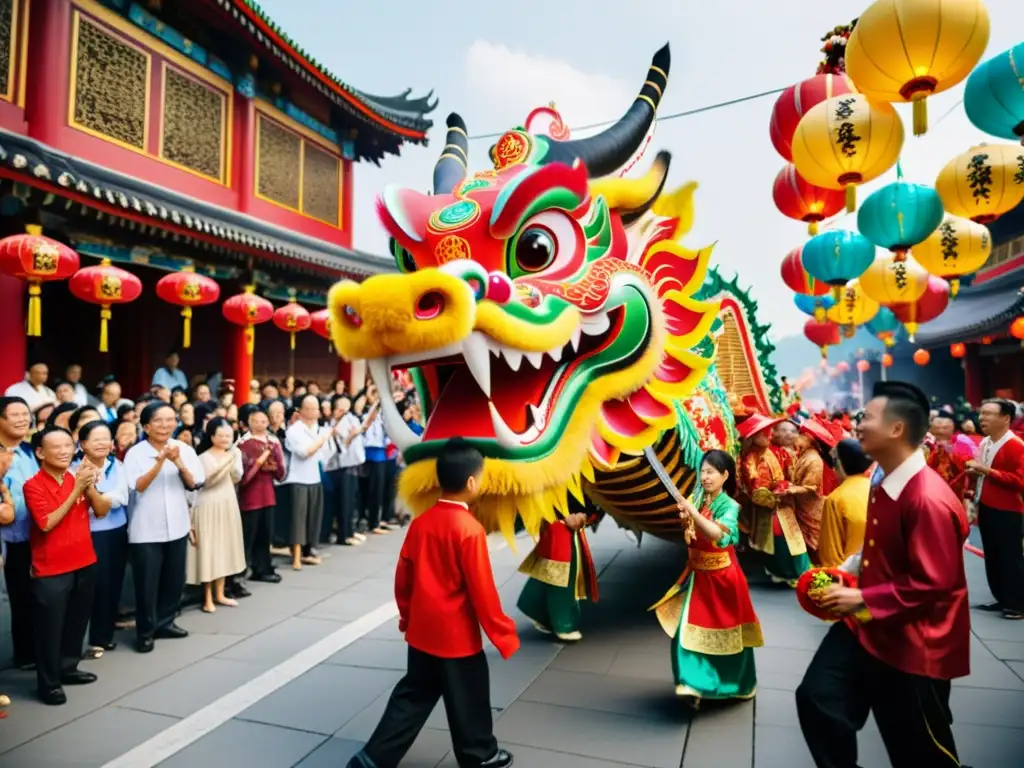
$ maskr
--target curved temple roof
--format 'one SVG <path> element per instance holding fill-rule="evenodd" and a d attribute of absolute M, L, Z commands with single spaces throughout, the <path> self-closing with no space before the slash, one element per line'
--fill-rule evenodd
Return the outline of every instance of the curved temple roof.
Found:
<path fill-rule="evenodd" d="M 386 97 L 367 94 L 343 82 L 307 53 L 276 24 L 271 20 L 254 0 L 205 0 L 215 4 L 232 16 L 241 27 L 311 85 L 354 116 L 394 135 L 404 141 L 426 144 L 426 132 L 434 124 L 424 116 L 437 106 L 438 100 L 430 101 L 433 91 L 423 97 L 410 98 L 411 88 L 396 96 Z"/>
<path fill-rule="evenodd" d="M 1024 280 L 1018 270 L 989 281 L 963 289 L 942 314 L 931 322 L 921 325 L 916 334 L 916 341 L 922 346 L 937 346 L 941 344 L 968 341 L 991 333 L 1004 332 L 1015 317 L 1024 313 Z"/>

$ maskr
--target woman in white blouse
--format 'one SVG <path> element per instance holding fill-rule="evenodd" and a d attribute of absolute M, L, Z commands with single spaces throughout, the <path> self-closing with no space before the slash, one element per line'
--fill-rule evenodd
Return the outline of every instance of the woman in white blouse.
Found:
<path fill-rule="evenodd" d="M 246 564 L 241 516 L 235 487 L 243 475 L 241 451 L 233 445 L 234 431 L 225 418 L 215 418 L 208 424 L 199 455 L 206 479 L 193 511 L 192 545 L 187 553 L 187 583 L 202 584 L 204 588 L 203 612 L 213 613 L 218 605 L 235 607 L 238 603 L 225 595 L 225 578 L 246 570 Z"/>
<path fill-rule="evenodd" d="M 129 511 L 129 547 L 135 587 L 137 649 L 143 653 L 153 650 L 155 638 L 183 638 L 189 633 L 173 622 L 179 612 L 185 583 L 186 557 L 191 524 L 186 492 L 198 489 L 206 479 L 203 467 L 192 447 L 171 438 L 178 421 L 175 412 L 165 402 L 152 402 L 144 408 L 139 420 L 147 438 L 129 449 L 124 460 L 125 472 L 132 495 Z"/>

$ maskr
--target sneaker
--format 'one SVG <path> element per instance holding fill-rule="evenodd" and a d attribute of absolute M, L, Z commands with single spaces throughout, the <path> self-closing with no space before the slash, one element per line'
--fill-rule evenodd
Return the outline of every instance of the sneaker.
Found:
<path fill-rule="evenodd" d="M 1002 618 L 1009 620 L 1024 620 L 1024 612 L 1022 612 L 1011 610 L 1004 610 L 1002 614 Z"/>
<path fill-rule="evenodd" d="M 349 546 L 360 546 L 364 543 L 364 539 L 359 539 L 354 536 L 344 540 L 343 544 Z"/>
<path fill-rule="evenodd" d="M 573 631 L 566 633 L 557 633 L 556 635 L 558 639 L 563 641 L 570 642 L 574 642 L 578 641 L 582 639 L 582 634 L 578 631 Z"/>
<path fill-rule="evenodd" d="M 551 630 L 543 625 L 536 621 L 532 621 L 534 628 L 539 632 L 543 634 L 548 635 L 552 634 Z"/>
<path fill-rule="evenodd" d="M 975 608 L 982 611 L 991 612 L 1002 612 L 1003 608 L 1001 604 L 997 601 L 976 605 Z"/>
<path fill-rule="evenodd" d="M 494 756 L 480 763 L 480 768 L 507 768 L 513 765 L 514 759 L 512 754 L 506 750 L 502 749 L 498 749 Z"/>
<path fill-rule="evenodd" d="M 354 533 L 352 538 L 359 540 L 361 542 L 366 542 L 367 538 L 366 534 L 361 532 Z"/>

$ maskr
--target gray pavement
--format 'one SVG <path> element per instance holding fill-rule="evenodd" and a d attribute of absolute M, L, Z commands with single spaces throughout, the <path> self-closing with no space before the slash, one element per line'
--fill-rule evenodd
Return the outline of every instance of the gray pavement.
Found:
<path fill-rule="evenodd" d="M 68 690 L 69 704 L 54 709 L 32 700 L 34 676 L 17 672 L 0 673 L 0 689 L 15 698 L 7 719 L 0 721 L 0 768 L 102 766 L 139 746 L 130 764 L 230 768 L 339 768 L 361 746 L 376 724 L 391 688 L 404 671 L 405 647 L 392 618 L 304 671 L 301 661 L 338 638 L 360 634 L 368 616 L 391 599 L 393 566 L 402 535 L 373 538 L 361 549 L 331 548 L 323 565 L 296 573 L 282 569 L 281 585 L 253 585 L 253 596 L 234 609 L 221 608 L 212 616 L 189 609 L 179 622 L 193 634 L 185 640 L 159 642 L 154 653 L 143 656 L 130 651 L 127 635 L 121 649 L 82 666 L 101 676 L 96 685 Z M 523 768 L 678 768 L 684 766 L 795 768 L 812 765 L 797 724 L 793 692 L 827 626 L 800 611 L 791 593 L 752 579 L 752 592 L 768 644 L 756 652 L 760 688 L 754 702 L 709 707 L 692 717 L 673 697 L 667 638 L 647 609 L 675 579 L 682 567 L 677 549 L 648 538 L 638 551 L 609 520 L 591 540 L 600 573 L 601 602 L 585 608 L 582 644 L 561 647 L 537 635 L 514 609 L 524 578 L 515 571 L 531 542 L 521 539 L 518 554 L 498 544 L 491 557 L 505 608 L 521 627 L 522 650 L 505 662 L 489 647 L 496 735 Z M 974 611 L 973 675 L 953 685 L 955 731 L 963 762 L 976 768 L 1010 768 L 1024 763 L 1024 625 Z M 439 705 L 403 765 L 419 768 L 454 767 L 443 708 Z M 156 738 L 181 722 L 194 735 L 212 729 L 165 760 Z M 228 718 L 223 703 L 276 675 L 280 686 Z M 876 728 L 870 725 L 861 736 L 861 764 L 869 768 L 887 765 Z M 974 602 L 989 600 L 980 560 L 967 556 Z"/>

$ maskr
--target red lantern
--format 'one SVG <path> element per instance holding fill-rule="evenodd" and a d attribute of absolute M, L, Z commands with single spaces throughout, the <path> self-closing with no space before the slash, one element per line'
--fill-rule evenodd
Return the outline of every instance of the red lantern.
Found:
<path fill-rule="evenodd" d="M 265 299 L 254 294 L 255 286 L 246 286 L 244 292 L 231 297 L 225 301 L 222 307 L 222 313 L 227 320 L 245 328 L 247 354 L 253 355 L 255 337 L 254 326 L 271 320 L 274 314 L 273 305 Z"/>
<path fill-rule="evenodd" d="M 930 361 L 930 353 L 924 349 L 917 349 L 913 355 L 913 361 L 919 366 L 926 366 Z"/>
<path fill-rule="evenodd" d="M 822 74 L 808 79 L 786 89 L 778 98 L 773 108 L 770 125 L 770 134 L 772 142 L 777 151 L 788 161 L 792 162 L 791 142 L 801 118 L 813 107 L 826 99 L 846 93 L 855 93 L 856 89 L 851 80 L 845 75 Z"/>
<path fill-rule="evenodd" d="M 273 315 L 273 322 L 279 329 L 290 333 L 290 349 L 294 350 L 296 346 L 296 333 L 311 328 L 311 315 L 304 307 L 294 302 L 294 294 L 291 295 L 292 301 L 276 310 Z"/>
<path fill-rule="evenodd" d="M 895 304 L 890 306 L 891 311 L 906 327 L 910 341 L 914 342 L 914 336 L 919 325 L 931 321 L 943 313 L 949 304 L 950 286 L 945 280 L 934 276 L 930 276 L 924 294 L 915 302 L 903 304 Z"/>
<path fill-rule="evenodd" d="M 84 268 L 75 273 L 71 278 L 69 284 L 70 292 L 80 300 L 99 305 L 101 321 L 99 343 L 99 352 L 109 352 L 108 331 L 108 322 L 111 318 L 111 305 L 122 304 L 136 300 L 142 293 L 142 282 L 134 275 L 122 269 L 112 266 L 109 259 L 103 259 L 99 265 Z"/>
<path fill-rule="evenodd" d="M 802 246 L 790 251 L 784 258 L 781 264 L 781 276 L 783 281 L 790 289 L 799 294 L 815 296 L 825 296 L 831 289 L 829 285 L 818 281 L 809 275 L 804 268 L 802 262 Z"/>
<path fill-rule="evenodd" d="M 965 357 L 966 353 L 966 347 L 964 343 L 957 342 L 951 345 L 950 348 L 950 356 L 956 359 L 961 359 Z"/>
<path fill-rule="evenodd" d="M 79 269 L 79 258 L 76 252 L 58 241 L 42 236 L 42 228 L 37 225 L 27 225 L 25 234 L 13 235 L 0 240 L 0 272 L 27 281 L 29 288 L 29 300 L 26 332 L 28 336 L 37 337 L 41 335 L 41 283 L 67 279 Z"/>
<path fill-rule="evenodd" d="M 856 366 L 858 371 L 862 373 L 867 373 L 870 369 L 870 364 L 867 360 L 858 360 Z"/>
<path fill-rule="evenodd" d="M 776 176 L 773 187 L 773 199 L 780 212 L 787 217 L 807 223 L 809 235 L 815 235 L 818 231 L 818 222 L 835 215 L 845 207 L 845 190 L 834 190 L 818 187 L 807 182 L 797 171 L 794 165 L 790 162 Z"/>
<path fill-rule="evenodd" d="M 331 340 L 331 318 L 329 308 L 310 313 L 311 325 L 313 332 L 325 339 Z"/>
<path fill-rule="evenodd" d="M 156 286 L 156 294 L 162 301 L 183 307 L 180 314 L 184 318 L 182 347 L 186 349 L 191 346 L 191 323 L 193 307 L 211 304 L 220 298 L 220 287 L 216 281 L 208 277 L 196 274 L 192 265 L 186 265 L 181 271 L 167 275 L 160 279 Z"/>
<path fill-rule="evenodd" d="M 1011 324 L 1009 331 L 1011 336 L 1016 339 L 1024 340 L 1024 316 L 1017 317 Z"/>
<path fill-rule="evenodd" d="M 839 344 L 841 340 L 839 326 L 831 322 L 821 322 L 811 319 L 806 322 L 804 328 L 804 334 L 809 340 L 821 349 L 823 359 L 827 356 L 827 347 Z"/>
<path fill-rule="evenodd" d="M 884 353 L 881 358 L 881 365 L 887 369 L 893 365 L 893 356 L 889 353 Z"/>

